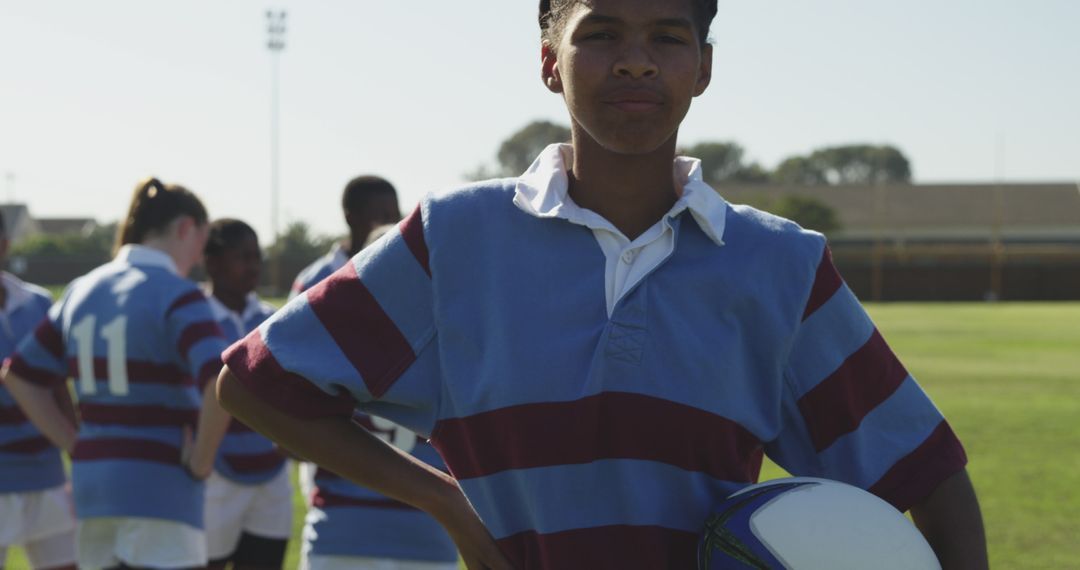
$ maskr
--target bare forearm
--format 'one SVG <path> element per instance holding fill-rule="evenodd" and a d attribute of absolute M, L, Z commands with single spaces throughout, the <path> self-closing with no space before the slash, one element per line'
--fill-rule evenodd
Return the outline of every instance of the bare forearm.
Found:
<path fill-rule="evenodd" d="M 227 430 L 231 417 L 221 406 L 217 400 L 214 383 L 210 381 L 204 390 L 202 405 L 199 416 L 194 445 L 189 460 L 189 467 L 197 477 L 207 477 L 212 470 L 216 453 Z"/>
<path fill-rule="evenodd" d="M 289 451 L 357 483 L 388 496 L 432 513 L 437 517 L 444 503 L 460 493 L 455 481 L 445 474 L 401 452 L 372 435 L 346 418 L 324 418 L 312 420 L 299 420 L 274 408 L 249 392 L 226 368 L 218 380 L 218 395 L 222 405 L 237 418 L 254 429 L 268 436 Z"/>
<path fill-rule="evenodd" d="M 67 416 L 57 401 L 54 389 L 37 385 L 29 382 L 5 369 L 3 381 L 9 392 L 19 405 L 27 417 L 39 431 L 57 447 L 69 453 L 73 450 L 77 437 L 77 430 L 75 425 Z"/>
<path fill-rule="evenodd" d="M 944 570 L 961 569 L 979 570 L 988 568 L 988 561 L 984 528 L 977 498 L 966 470 L 958 473 L 941 483 L 925 501 L 911 508 L 911 513 L 916 525 L 924 535 L 938 557 Z"/>

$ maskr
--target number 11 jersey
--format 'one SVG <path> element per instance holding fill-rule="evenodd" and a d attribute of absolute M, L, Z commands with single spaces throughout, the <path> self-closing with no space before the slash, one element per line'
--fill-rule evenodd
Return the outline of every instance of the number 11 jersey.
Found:
<path fill-rule="evenodd" d="M 204 385 L 216 377 L 226 343 L 203 294 L 192 282 L 178 275 L 172 260 L 162 252 L 135 244 L 123 247 L 114 260 L 75 280 L 32 335 L 22 342 L 11 360 L 12 371 L 27 380 L 47 387 L 74 378 L 82 422 L 72 457 L 72 476 L 77 518 L 128 517 L 163 519 L 203 528 L 203 483 L 192 479 L 180 465 L 183 427 L 195 428 Z"/>

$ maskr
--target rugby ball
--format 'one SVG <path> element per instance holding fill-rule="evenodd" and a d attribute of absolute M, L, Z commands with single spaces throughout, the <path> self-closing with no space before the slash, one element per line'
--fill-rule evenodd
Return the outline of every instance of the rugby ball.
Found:
<path fill-rule="evenodd" d="M 756 569 L 761 570 L 900 570 L 941 570 L 937 558 L 921 534 L 907 518 L 890 504 L 859 488 L 832 480 L 799 477 L 773 480 L 750 486 L 730 496 L 716 508 L 708 519 L 699 542 L 698 555 L 698 570 Z"/>

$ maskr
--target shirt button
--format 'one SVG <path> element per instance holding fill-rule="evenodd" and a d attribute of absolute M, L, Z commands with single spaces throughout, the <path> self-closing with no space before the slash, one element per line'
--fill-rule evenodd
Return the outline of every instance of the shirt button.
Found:
<path fill-rule="evenodd" d="M 635 255 L 635 250 L 628 250 L 623 253 L 621 257 L 623 262 L 629 264 L 633 262 Z"/>

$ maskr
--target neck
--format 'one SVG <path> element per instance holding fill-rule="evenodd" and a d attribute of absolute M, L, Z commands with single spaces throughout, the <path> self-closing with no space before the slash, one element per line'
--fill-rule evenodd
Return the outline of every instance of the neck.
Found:
<path fill-rule="evenodd" d="M 675 153 L 675 136 L 654 151 L 641 155 L 618 154 L 603 148 L 587 135 L 579 136 L 580 128 L 574 127 L 574 163 L 569 174 L 570 196 L 579 206 L 594 211 L 609 221 L 631 241 L 653 225 L 667 213 L 678 198 L 673 175 L 673 164 Z"/>
<path fill-rule="evenodd" d="M 366 236 L 360 236 L 354 231 L 350 230 L 350 235 L 343 245 L 346 246 L 347 253 L 350 258 L 361 250 L 366 239 Z"/>
<path fill-rule="evenodd" d="M 146 239 L 139 245 L 163 252 L 171 258 L 178 271 L 181 276 L 187 276 L 192 267 L 186 265 L 181 261 L 180 248 L 176 242 L 165 237 L 152 237 Z"/>
<path fill-rule="evenodd" d="M 226 307 L 234 312 L 241 314 L 246 307 L 247 294 L 222 288 L 212 283 L 211 284 L 211 294 L 221 302 Z"/>

